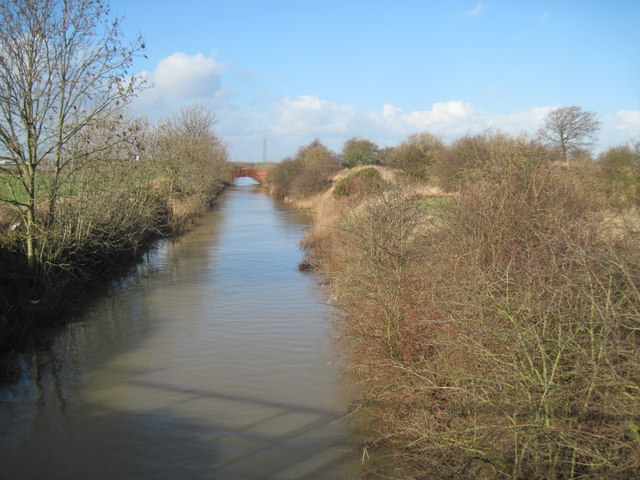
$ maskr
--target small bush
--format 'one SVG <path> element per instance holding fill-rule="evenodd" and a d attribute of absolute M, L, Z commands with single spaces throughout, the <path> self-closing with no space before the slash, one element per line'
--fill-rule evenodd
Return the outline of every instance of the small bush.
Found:
<path fill-rule="evenodd" d="M 285 159 L 271 169 L 268 180 L 272 194 L 278 198 L 292 197 L 298 199 L 302 199 L 318 193 L 326 189 L 330 184 L 330 177 L 341 168 L 339 158 L 317 140 L 299 149 L 295 157 Z"/>
<path fill-rule="evenodd" d="M 380 156 L 382 163 L 392 168 L 399 169 L 409 178 L 413 180 L 425 181 L 430 179 L 433 174 L 433 167 L 444 151 L 444 144 L 439 136 L 427 132 L 411 135 L 398 146 L 384 149 Z"/>
<path fill-rule="evenodd" d="M 273 195 L 279 198 L 283 198 L 289 195 L 290 191 L 290 188 L 294 178 L 303 170 L 304 166 L 301 162 L 293 158 L 284 159 L 270 170 L 268 181 Z"/>
<path fill-rule="evenodd" d="M 316 168 L 309 168 L 311 169 L 306 169 L 296 175 L 291 181 L 288 190 L 291 197 L 299 199 L 306 198 L 324 191 L 332 184 L 326 172 Z"/>
<path fill-rule="evenodd" d="M 333 190 L 333 195 L 335 198 L 366 194 L 369 193 L 379 192 L 386 188 L 388 184 L 382 178 L 376 168 L 370 167 L 361 169 L 349 174 L 337 182 Z"/>
<path fill-rule="evenodd" d="M 600 169 L 607 197 L 613 206 L 621 207 L 633 205 L 640 206 L 640 144 L 633 148 L 626 146 L 612 148 L 601 154 L 598 159 L 598 165 Z"/>
<path fill-rule="evenodd" d="M 476 135 L 463 137 L 457 140 L 448 148 L 441 155 L 434 164 L 433 170 L 440 186 L 446 191 L 456 191 L 469 180 L 473 182 L 473 178 L 483 178 L 498 165 L 506 165 L 510 163 L 538 161 L 548 163 L 552 157 L 552 153 L 549 149 L 538 143 L 521 137 L 513 137 L 503 134 L 484 133 Z"/>
<path fill-rule="evenodd" d="M 343 163 L 348 168 L 352 168 L 359 165 L 367 165 L 379 163 L 378 156 L 379 149 L 376 144 L 368 140 L 356 137 L 354 137 L 345 142 L 342 151 Z"/>

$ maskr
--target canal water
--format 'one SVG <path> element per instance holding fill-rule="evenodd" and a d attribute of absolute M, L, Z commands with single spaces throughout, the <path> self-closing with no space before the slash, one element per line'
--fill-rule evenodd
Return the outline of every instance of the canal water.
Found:
<path fill-rule="evenodd" d="M 350 439 L 342 419 L 348 399 L 342 388 L 328 317 L 329 311 L 318 292 L 318 278 L 296 271 L 302 254 L 296 245 L 309 221 L 304 214 L 263 194 L 258 186 L 242 183 L 229 188 L 216 208 L 196 230 L 176 240 L 160 242 L 131 275 L 112 283 L 108 294 L 94 301 L 84 314 L 57 336 L 51 348 L 24 358 L 24 374 L 18 383 L 0 390 L 0 479 L 349 479 L 354 471 Z"/>

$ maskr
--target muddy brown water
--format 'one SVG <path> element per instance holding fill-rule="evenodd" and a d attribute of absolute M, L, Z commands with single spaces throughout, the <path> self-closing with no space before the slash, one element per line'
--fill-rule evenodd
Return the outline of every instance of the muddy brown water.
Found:
<path fill-rule="evenodd" d="M 51 349 L 24 357 L 24 373 L 19 382 L 0 390 L 0 479 L 327 479 L 354 478 L 357 469 L 351 455 L 353 442 L 342 419 L 348 400 L 330 333 L 329 309 L 318 291 L 318 277 L 296 271 L 302 254 L 296 245 L 309 221 L 303 212 L 279 203 L 242 179 L 226 192 L 220 202 L 197 229 L 178 240 L 161 242 L 129 276 L 111 284 L 108 294 L 92 302 L 86 313 L 56 336 Z"/>

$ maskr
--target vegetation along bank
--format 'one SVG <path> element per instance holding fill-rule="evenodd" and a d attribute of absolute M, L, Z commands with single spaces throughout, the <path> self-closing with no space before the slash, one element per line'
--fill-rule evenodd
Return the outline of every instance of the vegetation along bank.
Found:
<path fill-rule="evenodd" d="M 336 320 L 350 376 L 359 382 L 359 396 L 353 408 L 354 421 L 363 434 L 361 458 L 372 478 L 458 479 L 467 478 L 543 479 L 632 478 L 640 477 L 640 244 L 640 145 L 619 146 L 593 158 L 576 139 L 555 136 L 557 124 L 565 114 L 589 115 L 575 106 L 553 112 L 535 139 L 491 133 L 463 137 L 449 144 L 429 133 L 413 135 L 396 147 L 381 149 L 367 139 L 351 138 L 338 156 L 316 141 L 274 167 L 269 179 L 274 194 L 315 209 L 315 222 L 303 241 L 309 263 L 326 276 L 328 289 L 338 311 Z"/>
<path fill-rule="evenodd" d="M 152 126 L 146 119 L 131 118 L 128 106 L 144 85 L 141 78 L 128 74 L 134 58 L 143 54 L 144 44 L 141 39 L 124 42 L 119 22 L 109 18 L 108 7 L 101 2 L 66 2 L 64 13 L 59 2 L 31 2 L 26 8 L 18 2 L 1 2 L 0 52 L 0 178 L 0 357 L 5 358 L 22 347 L 38 329 L 68 315 L 90 283 L 118 265 L 131 260 L 156 237 L 186 231 L 212 203 L 230 177 L 226 146 L 214 132 L 215 115 L 198 105 L 186 107 Z"/>

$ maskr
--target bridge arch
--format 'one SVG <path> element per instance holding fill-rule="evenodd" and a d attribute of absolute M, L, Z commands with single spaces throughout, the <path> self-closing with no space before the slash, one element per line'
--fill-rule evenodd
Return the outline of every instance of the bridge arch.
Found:
<path fill-rule="evenodd" d="M 268 171 L 264 169 L 240 168 L 234 168 L 231 172 L 232 178 L 235 179 L 241 177 L 249 177 L 261 183 L 265 181 L 268 176 Z"/>

